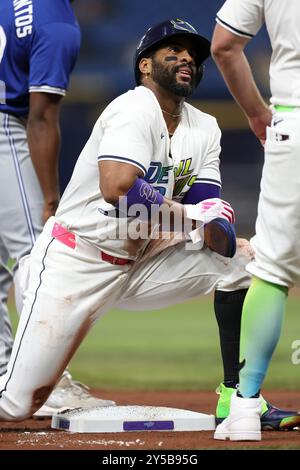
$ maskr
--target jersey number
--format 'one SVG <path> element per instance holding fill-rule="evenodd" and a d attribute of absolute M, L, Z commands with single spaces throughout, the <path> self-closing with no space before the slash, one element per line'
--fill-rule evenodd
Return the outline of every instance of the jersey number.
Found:
<path fill-rule="evenodd" d="M 6 37 L 4 30 L 2 26 L 0 26 L 0 65 L 3 58 L 4 53 L 6 45 L 7 42 Z M 4 82 L 0 80 L 0 104 L 5 104 L 6 89 L 5 82 Z"/>

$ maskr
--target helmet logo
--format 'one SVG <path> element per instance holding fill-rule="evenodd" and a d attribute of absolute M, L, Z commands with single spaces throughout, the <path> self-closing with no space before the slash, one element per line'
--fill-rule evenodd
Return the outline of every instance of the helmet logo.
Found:
<path fill-rule="evenodd" d="M 184 21 L 179 19 L 175 19 L 177 20 L 172 20 L 170 21 L 174 28 L 176 29 L 185 31 L 190 32 L 197 33 L 197 32 L 194 27 L 187 22 Z"/>

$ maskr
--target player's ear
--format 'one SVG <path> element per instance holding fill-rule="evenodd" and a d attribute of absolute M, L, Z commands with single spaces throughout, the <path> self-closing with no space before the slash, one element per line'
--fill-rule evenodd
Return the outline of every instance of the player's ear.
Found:
<path fill-rule="evenodd" d="M 149 56 L 148 58 L 142 58 L 139 63 L 139 69 L 142 75 L 143 76 L 147 77 L 147 76 L 151 75 L 152 71 L 152 60 Z"/>

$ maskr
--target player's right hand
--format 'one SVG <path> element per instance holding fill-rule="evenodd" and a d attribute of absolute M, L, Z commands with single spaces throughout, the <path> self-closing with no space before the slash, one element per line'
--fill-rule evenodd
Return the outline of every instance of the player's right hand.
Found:
<path fill-rule="evenodd" d="M 50 200 L 52 201 L 46 201 L 44 202 L 43 213 L 43 223 L 47 223 L 45 222 L 52 216 L 54 216 L 57 209 L 59 203 L 59 199 L 57 198 L 55 199 Z"/>
<path fill-rule="evenodd" d="M 252 117 L 248 117 L 249 126 L 256 136 L 260 141 L 262 145 L 263 146 L 264 146 L 266 139 L 266 132 L 267 126 L 271 126 L 272 116 L 272 112 L 270 108 L 266 106 L 261 114 L 257 116 Z"/>

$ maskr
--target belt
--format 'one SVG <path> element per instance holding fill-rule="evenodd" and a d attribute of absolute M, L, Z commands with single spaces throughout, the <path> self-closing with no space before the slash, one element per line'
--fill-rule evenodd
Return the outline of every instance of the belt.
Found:
<path fill-rule="evenodd" d="M 295 109 L 299 109 L 299 107 L 295 106 L 289 106 L 275 105 L 274 107 L 276 111 L 283 112 L 291 112 L 295 110 Z"/>
<path fill-rule="evenodd" d="M 76 239 L 76 235 L 69 231 L 59 223 L 55 222 L 53 226 L 51 234 L 53 238 L 72 249 L 75 249 L 77 245 Z M 116 257 L 108 254 L 100 250 L 97 250 L 100 254 L 102 260 L 111 264 L 116 265 L 125 265 L 133 262 L 132 260 Z"/>

